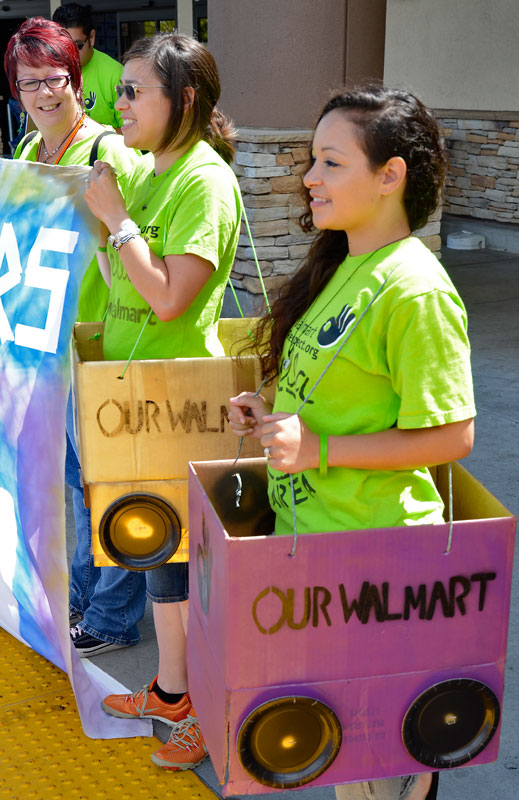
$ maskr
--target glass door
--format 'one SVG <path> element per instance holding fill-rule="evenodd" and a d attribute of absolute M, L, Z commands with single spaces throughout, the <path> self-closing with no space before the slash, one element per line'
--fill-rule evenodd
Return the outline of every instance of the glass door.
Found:
<path fill-rule="evenodd" d="M 207 4 L 207 0 L 193 0 L 193 13 L 194 33 L 199 41 L 206 43 L 208 42 L 208 27 Z"/>
<path fill-rule="evenodd" d="M 119 42 L 119 52 L 121 56 L 134 41 L 142 37 L 148 37 L 160 32 L 172 32 L 176 30 L 177 20 L 177 13 L 176 2 L 171 2 L 166 9 L 148 9 L 140 11 L 122 11 L 117 14 Z"/>

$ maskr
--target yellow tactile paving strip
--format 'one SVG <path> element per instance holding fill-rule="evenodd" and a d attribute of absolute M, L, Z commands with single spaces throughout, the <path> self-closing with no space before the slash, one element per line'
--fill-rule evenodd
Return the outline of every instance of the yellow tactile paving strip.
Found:
<path fill-rule="evenodd" d="M 179 772 L 160 770 L 150 760 L 151 753 L 161 745 L 156 738 L 93 740 L 83 734 L 73 694 L 66 674 L 8 634 L 0 628 L 0 800 L 121 800 L 167 800 L 214 800 L 216 795 L 191 771 Z"/>

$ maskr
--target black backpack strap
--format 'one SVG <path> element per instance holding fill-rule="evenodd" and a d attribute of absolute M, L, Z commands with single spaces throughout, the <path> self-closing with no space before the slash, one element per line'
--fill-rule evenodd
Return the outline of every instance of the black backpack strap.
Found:
<path fill-rule="evenodd" d="M 21 140 L 21 144 L 20 155 L 21 155 L 29 143 L 34 139 L 38 132 L 38 131 L 34 130 L 29 133 Z"/>
<path fill-rule="evenodd" d="M 105 137 L 109 135 L 119 135 L 114 131 L 104 131 L 98 135 L 94 142 L 92 146 L 89 162 L 89 166 L 93 166 L 98 157 L 98 153 L 99 145 L 100 141 Z"/>

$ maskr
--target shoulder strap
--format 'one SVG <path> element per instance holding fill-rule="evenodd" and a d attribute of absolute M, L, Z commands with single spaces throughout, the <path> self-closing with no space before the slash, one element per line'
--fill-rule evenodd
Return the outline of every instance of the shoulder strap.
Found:
<path fill-rule="evenodd" d="M 105 137 L 109 135 L 119 135 L 114 131 L 104 131 L 97 136 L 92 146 L 89 162 L 89 166 L 93 166 L 98 157 L 98 153 L 99 145 L 100 141 Z"/>
<path fill-rule="evenodd" d="M 29 133 L 23 138 L 21 143 L 22 145 L 20 152 L 20 156 L 27 146 L 34 138 L 37 135 L 38 131 L 34 130 Z"/>

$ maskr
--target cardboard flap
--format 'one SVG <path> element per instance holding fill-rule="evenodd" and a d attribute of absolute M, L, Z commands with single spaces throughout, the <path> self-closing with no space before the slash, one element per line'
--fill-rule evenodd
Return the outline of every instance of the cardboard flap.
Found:
<path fill-rule="evenodd" d="M 500 518 L 513 516 L 511 512 L 474 477 L 460 463 L 453 463 L 454 519 L 459 520 Z M 448 465 L 441 465 L 436 468 L 435 482 L 444 501 L 446 510 L 448 509 Z"/>

